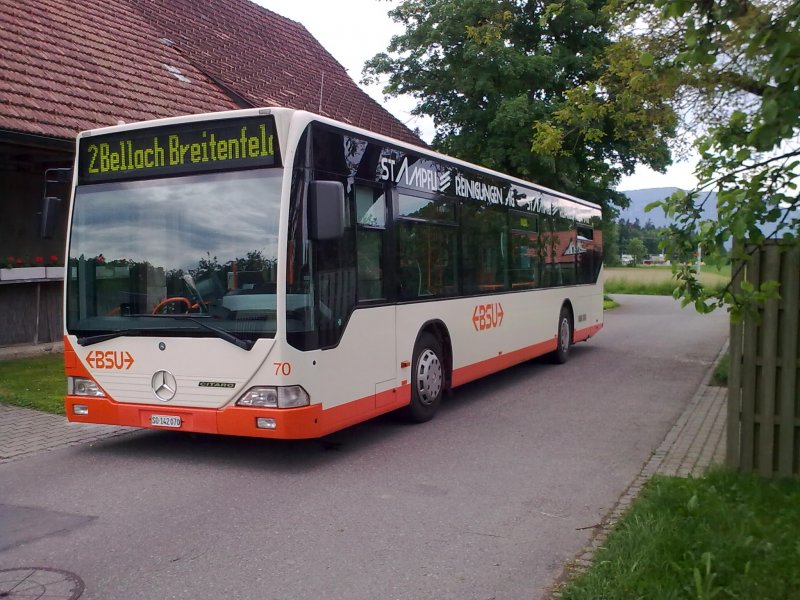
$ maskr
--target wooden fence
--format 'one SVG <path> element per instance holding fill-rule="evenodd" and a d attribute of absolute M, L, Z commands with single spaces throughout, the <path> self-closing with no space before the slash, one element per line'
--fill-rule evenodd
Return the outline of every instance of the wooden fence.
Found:
<path fill-rule="evenodd" d="M 762 308 L 758 319 L 747 319 L 731 325 L 731 363 L 729 378 L 726 463 L 731 467 L 746 472 L 755 472 L 768 477 L 800 476 L 800 353 L 797 348 L 800 334 L 800 248 L 789 249 L 775 242 L 746 248 L 751 257 L 740 271 L 733 265 L 735 291 L 746 280 L 757 290 L 763 281 L 779 280 L 781 300 L 768 301 Z"/>
<path fill-rule="evenodd" d="M 0 282 L 0 348 L 18 345 L 32 345 L 55 342 L 60 342 L 63 338 L 62 312 L 63 280 L 41 281 Z"/>

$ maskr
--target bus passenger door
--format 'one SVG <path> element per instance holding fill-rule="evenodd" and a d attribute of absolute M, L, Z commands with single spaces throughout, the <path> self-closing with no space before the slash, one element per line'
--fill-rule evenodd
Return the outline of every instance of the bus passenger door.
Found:
<path fill-rule="evenodd" d="M 393 400 L 392 390 L 396 387 L 395 308 L 389 302 L 387 272 L 387 195 L 382 187 L 360 183 L 353 186 L 353 191 L 356 233 L 357 295 L 358 308 L 355 315 L 354 324 L 359 328 L 362 338 L 362 347 L 366 352 L 364 359 L 369 365 L 375 385 L 375 401 L 377 409 Z"/>

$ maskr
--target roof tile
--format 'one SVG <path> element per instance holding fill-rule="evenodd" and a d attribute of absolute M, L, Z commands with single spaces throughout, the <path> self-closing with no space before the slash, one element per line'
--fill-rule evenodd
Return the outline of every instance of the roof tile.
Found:
<path fill-rule="evenodd" d="M 239 108 L 218 82 L 255 106 L 279 105 L 316 112 L 415 144 L 423 144 L 418 137 L 360 89 L 341 66 L 302 25 L 245 0 L 111 0 L 101 3 L 91 0 L 0 0 L 0 27 L 5 34 L 0 39 L 0 128 L 69 139 L 80 130 L 130 121 Z M 177 69 L 188 82 L 179 79 L 167 69 Z"/>

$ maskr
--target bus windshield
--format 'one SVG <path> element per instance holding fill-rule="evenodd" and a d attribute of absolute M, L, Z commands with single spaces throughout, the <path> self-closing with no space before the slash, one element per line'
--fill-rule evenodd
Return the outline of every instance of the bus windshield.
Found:
<path fill-rule="evenodd" d="M 86 340 L 101 341 L 111 335 L 132 335 L 167 334 L 251 340 L 276 335 L 276 273 L 282 168 L 271 168 L 78 186 L 75 194 L 66 286 L 68 332 Z"/>

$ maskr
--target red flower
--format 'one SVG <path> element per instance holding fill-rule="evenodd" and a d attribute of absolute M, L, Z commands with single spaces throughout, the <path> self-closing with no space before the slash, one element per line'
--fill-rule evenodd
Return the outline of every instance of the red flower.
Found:
<path fill-rule="evenodd" d="M 38 256 L 36 258 L 35 256 L 35 261 L 38 265 L 38 263 L 41 263 L 45 260 L 42 257 Z"/>
<path fill-rule="evenodd" d="M 58 257 L 56 255 L 52 255 L 51 254 L 50 259 L 52 262 L 56 262 L 58 261 Z"/>
<path fill-rule="evenodd" d="M 23 260 L 20 258 L 16 259 L 16 265 L 21 265 L 23 264 Z"/>

